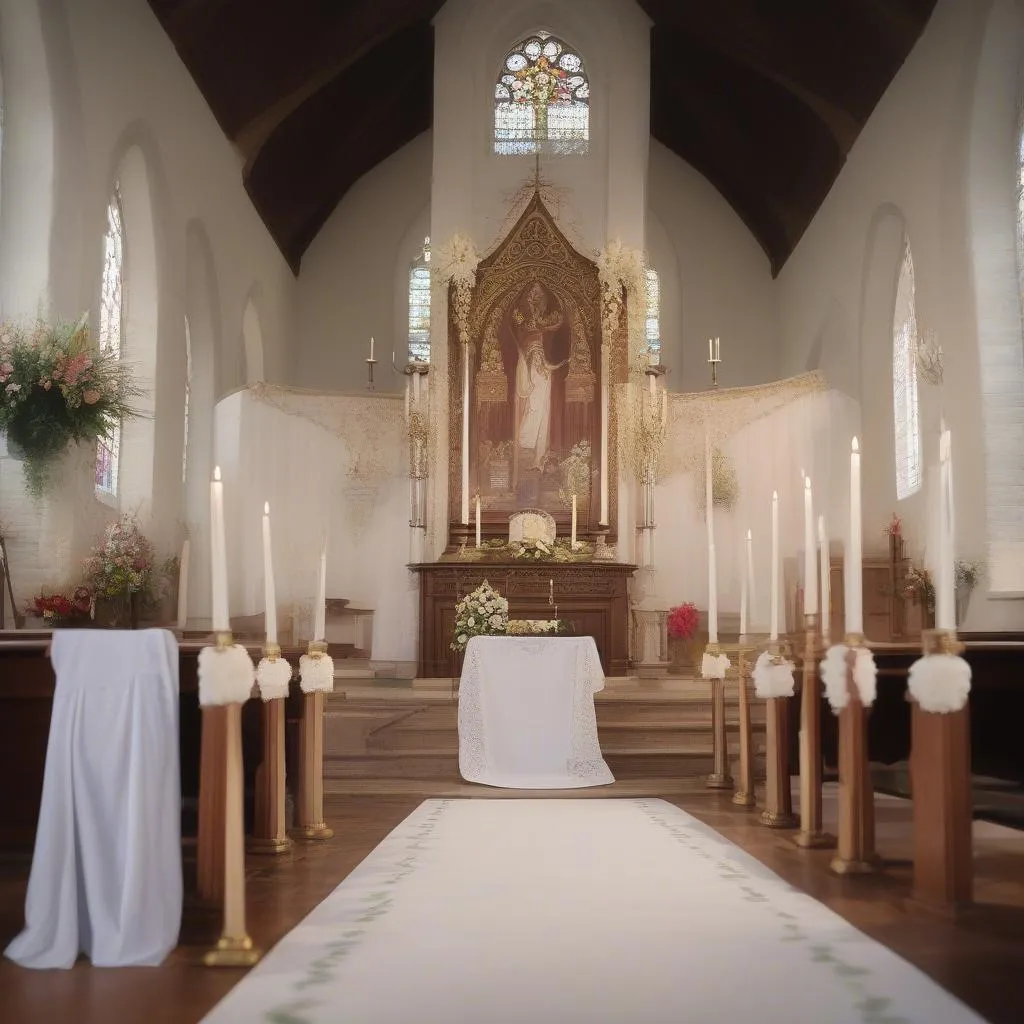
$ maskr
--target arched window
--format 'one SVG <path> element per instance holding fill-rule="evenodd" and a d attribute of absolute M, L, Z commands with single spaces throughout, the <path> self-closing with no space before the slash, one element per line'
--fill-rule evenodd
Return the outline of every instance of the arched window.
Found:
<path fill-rule="evenodd" d="M 430 359 L 431 298 L 430 265 L 430 240 L 427 236 L 420 255 L 412 262 L 409 272 L 408 307 L 408 345 L 409 359 L 413 361 L 429 363 Z"/>
<path fill-rule="evenodd" d="M 1017 269 L 1018 273 L 1018 288 L 1021 300 L 1021 312 L 1024 317 L 1024 102 L 1021 102 L 1021 116 L 1018 122 L 1018 128 L 1016 152 L 1017 163 L 1016 172 L 1016 203 L 1017 213 L 1016 236 Z"/>
<path fill-rule="evenodd" d="M 189 438 L 191 390 L 193 369 L 191 337 L 191 330 L 187 313 L 184 318 L 184 337 L 186 365 L 184 387 L 184 429 L 182 459 L 182 483 L 186 483 L 187 475 Z"/>
<path fill-rule="evenodd" d="M 99 310 L 99 346 L 101 351 L 112 353 L 120 359 L 122 352 L 124 317 L 123 288 L 124 238 L 122 208 L 119 187 L 116 185 L 107 209 L 107 226 L 104 242 L 104 257 Z M 112 424 L 109 434 L 97 442 L 95 485 L 97 494 L 113 498 L 117 497 L 122 425 L 119 421 Z"/>
<path fill-rule="evenodd" d="M 658 272 L 652 269 L 646 269 L 646 311 L 645 330 L 647 347 L 650 352 L 656 353 L 660 357 L 661 342 L 660 335 L 660 282 Z"/>
<path fill-rule="evenodd" d="M 543 30 L 520 41 L 506 55 L 494 87 L 494 152 L 503 156 L 540 153 L 587 153 L 589 139 L 589 105 L 590 87 L 583 61 L 577 50 Z"/>
<path fill-rule="evenodd" d="M 917 359 L 917 330 L 913 263 L 909 243 L 905 241 L 897 288 L 893 325 L 893 386 L 897 499 L 903 499 L 915 493 L 921 487 L 921 447 L 918 398 Z"/>

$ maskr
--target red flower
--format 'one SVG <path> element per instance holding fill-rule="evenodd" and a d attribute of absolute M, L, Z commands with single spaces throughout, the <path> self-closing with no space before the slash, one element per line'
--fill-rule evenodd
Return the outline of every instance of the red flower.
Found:
<path fill-rule="evenodd" d="M 670 609 L 667 618 L 667 626 L 669 637 L 684 639 L 690 639 L 696 631 L 699 620 L 699 616 L 696 606 L 692 603 L 686 603 Z"/>

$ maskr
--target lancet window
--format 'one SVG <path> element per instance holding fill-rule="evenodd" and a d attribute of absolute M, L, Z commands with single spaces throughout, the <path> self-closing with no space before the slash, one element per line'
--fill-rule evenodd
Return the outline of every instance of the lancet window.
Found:
<path fill-rule="evenodd" d="M 649 351 L 660 355 L 661 344 L 660 333 L 660 279 L 657 271 L 653 269 L 646 269 L 646 308 L 645 331 L 647 347 Z"/>
<path fill-rule="evenodd" d="M 893 387 L 897 499 L 901 500 L 915 493 L 921 487 L 922 471 L 917 363 L 917 328 L 915 295 L 914 268 L 909 243 L 905 242 L 898 280 L 893 325 Z"/>
<path fill-rule="evenodd" d="M 409 272 L 408 305 L 408 348 L 410 361 L 430 363 L 431 293 L 430 270 L 430 238 L 426 237 L 420 255 L 412 262 Z"/>
<path fill-rule="evenodd" d="M 99 348 L 121 358 L 124 322 L 123 284 L 124 248 L 123 216 L 119 189 L 116 185 L 107 209 L 107 225 L 104 241 L 104 256 L 99 309 Z M 109 433 L 98 441 L 95 474 L 96 493 L 113 498 L 117 496 L 122 426 L 119 421 L 111 424 Z"/>

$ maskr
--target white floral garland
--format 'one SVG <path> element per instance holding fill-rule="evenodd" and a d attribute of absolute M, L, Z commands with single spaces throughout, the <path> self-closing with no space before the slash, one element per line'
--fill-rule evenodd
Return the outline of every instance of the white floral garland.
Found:
<path fill-rule="evenodd" d="M 622 307 L 622 293 L 624 289 L 628 302 L 629 321 L 627 325 L 631 368 L 634 361 L 633 356 L 639 354 L 642 344 L 646 304 L 643 300 L 646 278 L 645 260 L 642 252 L 626 245 L 617 239 L 608 242 L 603 250 L 598 254 L 596 262 L 602 291 L 602 328 L 605 344 L 609 343 L 616 333 L 620 324 Z"/>
<path fill-rule="evenodd" d="M 472 239 L 464 235 L 455 234 L 439 248 L 436 254 L 436 278 L 444 285 L 453 284 L 455 292 L 455 318 L 459 333 L 460 342 L 464 345 L 469 344 L 469 315 L 472 289 L 476 281 L 476 270 L 479 263 L 479 257 Z"/>

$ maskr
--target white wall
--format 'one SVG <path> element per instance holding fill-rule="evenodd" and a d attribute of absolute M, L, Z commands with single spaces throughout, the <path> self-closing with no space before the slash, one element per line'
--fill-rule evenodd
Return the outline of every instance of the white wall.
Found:
<path fill-rule="evenodd" d="M 408 268 L 429 233 L 429 215 L 432 135 L 428 131 L 412 141 L 355 183 L 336 208 L 303 257 L 296 297 L 298 350 L 290 383 L 319 390 L 358 391 L 366 387 L 369 338 L 375 337 L 375 380 L 380 390 L 401 391 L 405 379 L 391 373 L 390 360 L 392 350 L 400 367 L 407 361 L 408 340 L 407 327 Z"/>
<path fill-rule="evenodd" d="M 207 240 L 217 307 L 205 318 L 218 326 L 201 332 L 203 343 L 219 346 L 204 370 L 216 366 L 214 386 L 204 381 L 198 395 L 210 408 L 197 411 L 196 460 L 212 449 L 212 399 L 241 384 L 242 315 L 247 294 L 258 283 L 265 375 L 272 380 L 285 376 L 295 281 L 244 190 L 239 160 L 145 0 L 0 0 L 0 55 L 4 85 L 4 139 L 0 229 L 0 300 L 4 317 L 22 319 L 45 314 L 74 319 L 88 308 L 96 322 L 106 207 L 114 181 L 131 166 L 142 165 L 152 206 L 152 229 L 159 297 L 157 309 L 136 310 L 155 337 L 154 438 L 151 536 L 165 549 L 176 547 L 185 513 L 180 467 L 183 432 L 184 332 L 188 287 L 186 224 L 198 225 Z M 0 459 L 0 513 L 7 523 L 19 601 L 45 585 L 60 585 L 77 579 L 77 560 L 88 548 L 108 511 L 95 505 L 88 480 L 91 458 L 69 460 L 66 477 L 38 511 L 20 495 L 20 464 Z M 127 247 L 131 250 L 133 226 L 126 208 Z M 126 350 L 133 342 L 130 311 Z"/>
<path fill-rule="evenodd" d="M 732 208 L 704 177 L 653 138 L 650 144 L 647 226 L 647 246 L 650 263 L 660 273 L 662 294 L 662 361 L 671 368 L 667 386 L 674 391 L 697 391 L 708 387 L 707 338 L 714 335 L 721 338 L 722 363 L 719 369 L 719 383 L 726 387 L 768 382 L 779 376 L 779 343 L 775 288 L 766 254 Z"/>
<path fill-rule="evenodd" d="M 902 517 L 912 556 L 920 558 L 927 552 L 928 498 L 937 461 L 939 416 L 944 414 L 953 436 L 957 506 L 957 556 L 982 561 L 987 553 L 986 470 L 978 322 L 994 312 L 976 303 L 973 224 L 969 207 L 969 156 L 973 110 L 990 108 L 996 97 L 985 92 L 977 70 L 988 13 L 996 6 L 1013 15 L 1000 31 L 1016 33 L 1013 62 L 1019 59 L 1019 8 L 1010 0 L 966 4 L 953 0 L 940 0 L 922 36 L 866 125 L 832 190 L 778 279 L 782 374 L 819 366 L 837 377 L 832 382 L 860 401 L 862 415 L 866 553 L 883 546 L 883 527 L 894 510 Z M 914 256 L 919 327 L 935 331 L 944 350 L 947 384 L 942 398 L 921 381 L 921 421 L 925 481 L 919 493 L 897 503 L 892 435 L 891 329 L 900 240 L 905 231 Z M 976 594 L 967 626 L 986 629 L 1019 625 L 1020 605 Z M 1012 140 L 1014 125 L 1003 101 L 1005 139 Z M 1012 146 L 1007 146 L 1006 188 L 1012 188 Z M 1003 245 L 1003 263 L 1013 258 Z"/>

